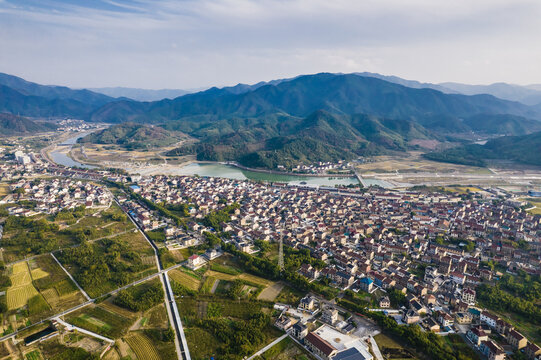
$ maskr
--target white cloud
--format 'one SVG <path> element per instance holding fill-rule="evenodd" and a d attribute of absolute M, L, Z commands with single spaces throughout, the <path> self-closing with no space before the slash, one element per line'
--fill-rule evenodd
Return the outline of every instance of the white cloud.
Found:
<path fill-rule="evenodd" d="M 429 81 L 491 82 L 500 81 L 523 83 L 541 82 L 541 69 L 538 65 L 541 56 L 540 31 L 541 3 L 537 0 L 332 0 L 193 0 L 173 1 L 137 0 L 133 1 L 107 0 L 92 3 L 92 7 L 56 1 L 29 2 L 32 0 L 12 2 L 0 0 L 0 71 L 17 74 L 38 82 L 59 83 L 75 86 L 130 86 L 159 88 L 166 87 L 183 88 L 251 82 L 320 71 L 346 72 L 372 71 Z"/>

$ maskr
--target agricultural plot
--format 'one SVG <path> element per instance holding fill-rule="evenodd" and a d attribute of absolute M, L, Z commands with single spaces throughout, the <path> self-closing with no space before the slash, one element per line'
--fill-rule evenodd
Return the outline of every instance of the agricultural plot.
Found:
<path fill-rule="evenodd" d="M 44 299 L 55 312 L 61 311 L 84 302 L 84 297 L 78 290 L 75 285 L 50 255 L 44 255 L 36 258 L 30 262 L 31 272 L 35 285 Z"/>
<path fill-rule="evenodd" d="M 25 359 L 28 360 L 41 360 L 42 358 L 41 353 L 38 351 L 40 350 L 34 350 L 26 354 L 25 355 Z"/>
<path fill-rule="evenodd" d="M 194 291 L 198 291 L 201 284 L 201 280 L 192 275 L 180 270 L 176 269 L 168 272 L 170 279 L 187 288 Z"/>
<path fill-rule="evenodd" d="M 266 288 L 259 294 L 258 299 L 259 300 L 270 301 L 274 301 L 276 298 L 280 293 L 284 287 L 284 283 L 278 282 Z"/>
<path fill-rule="evenodd" d="M 217 279 L 211 276 L 210 276 L 206 278 L 201 288 L 201 293 L 206 294 L 210 294 L 212 289 L 214 288 L 214 285 L 216 281 L 219 281 Z"/>
<path fill-rule="evenodd" d="M 126 317 L 114 312 L 108 310 L 100 306 L 88 306 L 68 315 L 66 321 L 74 325 L 88 330 L 110 338 L 118 338 L 127 332 L 128 328 L 132 325 L 135 319 L 132 317 Z"/>
<path fill-rule="evenodd" d="M 145 277 L 157 271 L 156 264 L 144 264 L 143 259 L 153 254 L 152 248 L 140 233 L 129 232 L 118 236 L 97 241 L 78 247 L 62 250 L 55 254 L 59 260 L 74 277 L 79 284 L 91 297 L 95 298 L 134 281 Z"/>
<path fill-rule="evenodd" d="M 151 342 L 147 337 L 141 334 L 137 333 L 126 338 L 125 340 L 136 355 L 139 360 L 159 360 L 161 359 L 156 349 Z"/>
<path fill-rule="evenodd" d="M 12 282 L 12 286 L 7 289 L 6 294 L 6 298 L 8 310 L 12 310 L 20 308 L 24 306 L 28 303 L 28 300 L 39 294 L 35 287 L 33 286 L 31 277 L 27 262 L 20 262 L 12 266 L 12 274 L 10 278 Z"/>

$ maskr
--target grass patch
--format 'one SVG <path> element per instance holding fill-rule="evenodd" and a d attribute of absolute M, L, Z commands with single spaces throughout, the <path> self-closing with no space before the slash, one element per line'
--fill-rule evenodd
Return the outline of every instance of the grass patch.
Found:
<path fill-rule="evenodd" d="M 36 315 L 46 311 L 50 309 L 49 305 L 41 294 L 37 294 L 28 300 L 28 309 L 29 315 Z"/>
<path fill-rule="evenodd" d="M 200 291 L 204 294 L 208 294 L 212 292 L 211 291 L 214 285 L 217 280 L 216 278 L 210 276 L 206 278 L 202 286 Z"/>
<path fill-rule="evenodd" d="M 126 318 L 110 311 L 106 310 L 99 306 L 90 308 L 88 307 L 80 310 L 69 315 L 66 321 L 74 325 L 113 339 L 118 338 L 125 334 L 133 322 L 133 318 Z"/>
<path fill-rule="evenodd" d="M 191 274 L 184 271 L 178 270 L 176 269 L 168 272 L 169 276 L 172 280 L 189 289 L 194 291 L 198 291 L 201 285 L 201 281 Z"/>
<path fill-rule="evenodd" d="M 222 265 L 218 264 L 212 264 L 210 268 L 211 270 L 222 273 L 232 275 L 238 275 L 242 273 L 243 272 L 239 269 L 229 266 Z"/>
<path fill-rule="evenodd" d="M 39 351 L 40 350 L 33 350 L 25 355 L 25 359 L 28 360 L 40 360 L 42 359 L 41 354 Z"/>

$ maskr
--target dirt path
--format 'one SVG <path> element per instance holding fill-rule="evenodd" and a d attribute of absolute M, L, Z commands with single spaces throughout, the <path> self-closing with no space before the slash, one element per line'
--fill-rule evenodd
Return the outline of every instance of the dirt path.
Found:
<path fill-rule="evenodd" d="M 210 291 L 211 294 L 214 294 L 217 288 L 220 281 L 220 279 L 216 279 Z"/>
<path fill-rule="evenodd" d="M 259 294 L 258 299 L 259 300 L 273 301 L 279 294 L 285 285 L 281 282 L 278 282 L 266 288 Z"/>

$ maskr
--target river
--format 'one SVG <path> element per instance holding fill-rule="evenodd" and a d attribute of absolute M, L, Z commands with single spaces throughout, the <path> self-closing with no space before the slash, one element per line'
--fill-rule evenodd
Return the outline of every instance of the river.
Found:
<path fill-rule="evenodd" d="M 295 185 L 324 186 L 333 187 L 336 185 L 356 185 L 360 182 L 354 177 L 323 177 L 299 176 L 275 174 L 264 173 L 245 170 L 232 166 L 216 163 L 193 163 L 173 169 L 168 168 L 167 175 L 195 175 L 213 177 L 218 177 L 242 180 L 250 179 L 255 181 L 278 182 Z M 96 166 L 84 164 L 74 160 L 68 156 L 69 151 L 78 139 L 89 133 L 81 133 L 64 141 L 54 150 L 49 153 L 51 160 L 58 164 L 71 167 L 89 168 L 87 169 L 97 168 Z"/>
<path fill-rule="evenodd" d="M 59 165 L 63 165 L 67 167 L 76 167 L 89 169 L 93 169 L 98 168 L 95 166 L 81 163 L 72 159 L 68 154 L 72 147 L 77 141 L 80 138 L 85 136 L 89 133 L 87 132 L 81 133 L 73 137 L 69 138 L 60 144 L 52 151 L 48 154 L 51 160 Z"/>
<path fill-rule="evenodd" d="M 353 177 L 331 177 L 295 176 L 291 175 L 271 174 L 245 170 L 232 166 L 222 164 L 192 163 L 178 169 L 176 172 L 180 175 L 194 175 L 214 177 L 219 177 L 242 180 L 248 179 L 257 181 L 276 182 L 286 183 L 294 185 L 326 186 L 345 185 L 358 185 L 358 180 Z"/>

